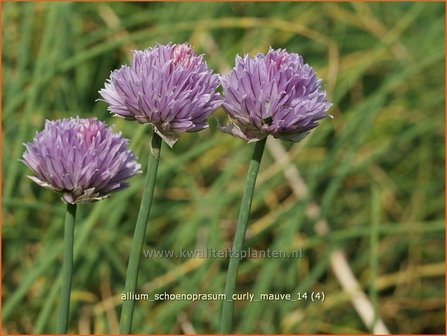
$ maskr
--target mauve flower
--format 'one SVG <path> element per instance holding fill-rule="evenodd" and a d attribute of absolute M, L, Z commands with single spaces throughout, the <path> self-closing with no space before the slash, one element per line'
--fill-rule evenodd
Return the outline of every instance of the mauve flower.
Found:
<path fill-rule="evenodd" d="M 258 141 L 270 135 L 288 141 L 298 142 L 314 128 L 319 125 L 318 121 L 328 116 L 327 111 L 331 105 L 327 100 L 325 91 L 321 91 L 321 82 L 317 77 L 311 66 L 303 63 L 303 59 L 300 55 L 282 50 L 274 50 L 270 48 L 267 54 L 258 54 L 252 59 L 247 55 L 243 58 L 237 55 L 235 66 L 230 73 L 221 77 L 221 83 L 224 95 L 223 109 L 227 112 L 233 124 L 221 129 L 225 132 L 249 142 Z"/>
<path fill-rule="evenodd" d="M 215 91 L 219 83 L 218 77 L 209 70 L 202 56 L 197 56 L 189 44 L 170 44 L 166 45 L 160 45 L 141 51 L 134 51 L 131 65 L 122 67 L 112 72 L 110 78 L 99 92 L 102 97 L 109 105 L 108 110 L 113 114 L 123 118 L 153 125 L 156 132 L 172 147 L 182 132 L 195 132 L 207 128 L 207 117 L 221 104 L 221 98 Z"/>
<path fill-rule="evenodd" d="M 73 204 L 98 200 L 108 197 L 109 193 L 117 191 L 128 186 L 124 180 L 140 172 L 140 166 L 136 161 L 135 157 L 128 148 L 128 140 L 115 133 L 102 122 L 95 119 L 88 119 L 72 118 L 54 121 L 46 121 L 44 130 L 36 135 L 33 142 L 25 144 L 26 149 L 24 153 L 22 162 L 31 169 L 35 176 L 27 176 L 33 181 L 41 186 L 51 190 L 63 193 L 62 199 L 66 202 Z"/>

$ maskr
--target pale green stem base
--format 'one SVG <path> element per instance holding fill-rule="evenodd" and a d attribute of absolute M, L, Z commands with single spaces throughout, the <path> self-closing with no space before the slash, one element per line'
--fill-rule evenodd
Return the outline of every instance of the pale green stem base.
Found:
<path fill-rule="evenodd" d="M 71 288 L 73 268 L 73 255 L 74 233 L 76 210 L 76 204 L 67 204 L 67 209 L 65 221 L 64 236 L 64 252 L 62 274 L 62 281 L 59 314 L 57 324 L 57 334 L 66 334 L 68 329 L 68 324 Z"/>
<path fill-rule="evenodd" d="M 266 138 L 257 142 L 256 142 L 252 158 L 249 165 L 245 189 L 242 200 L 239 215 L 238 221 L 232 249 L 232 256 L 230 260 L 227 274 L 225 287 L 226 301 L 224 301 L 222 311 L 220 331 L 221 334 L 229 334 L 232 332 L 234 304 L 232 298 L 235 291 L 238 270 L 241 252 L 247 228 L 255 184 L 266 141 Z"/>
<path fill-rule="evenodd" d="M 126 278 L 125 293 L 135 293 L 136 290 L 141 257 L 150 210 L 154 193 L 155 183 L 162 141 L 159 135 L 154 132 L 152 137 L 151 146 L 151 151 L 149 156 L 148 165 L 145 181 L 143 195 L 137 220 L 131 247 Z M 125 300 L 123 304 L 120 323 L 120 334 L 130 334 L 132 325 L 132 320 L 135 303 L 135 300 Z"/>

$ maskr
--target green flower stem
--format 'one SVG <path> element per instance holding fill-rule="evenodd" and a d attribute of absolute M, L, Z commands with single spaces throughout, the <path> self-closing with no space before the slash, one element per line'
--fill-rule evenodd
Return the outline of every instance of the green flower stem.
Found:
<path fill-rule="evenodd" d="M 143 194 L 135 229 L 130 252 L 125 287 L 125 293 L 135 293 L 137 285 L 138 276 L 142 251 L 144 243 L 146 230 L 155 187 L 155 182 L 160 154 L 162 140 L 160 136 L 154 132 L 152 137 L 151 146 Z M 130 334 L 132 325 L 132 320 L 135 303 L 135 300 L 126 300 L 123 304 L 120 323 L 120 334 Z"/>
<path fill-rule="evenodd" d="M 226 299 L 223 304 L 222 312 L 220 334 L 232 334 L 233 314 L 234 307 L 232 298 L 235 291 L 238 270 L 241 252 L 247 228 L 256 180 L 266 141 L 266 138 L 257 142 L 256 142 L 251 161 L 249 165 L 246 184 L 241 204 L 237 226 L 232 249 L 231 257 L 227 273 L 225 288 Z"/>
<path fill-rule="evenodd" d="M 67 204 L 67 209 L 65 221 L 64 238 L 64 252 L 62 272 L 62 281 L 59 313 L 57 325 L 57 334 L 66 334 L 68 329 L 69 307 L 73 268 L 73 255 L 74 233 L 75 219 L 77 206 L 74 204 Z"/>

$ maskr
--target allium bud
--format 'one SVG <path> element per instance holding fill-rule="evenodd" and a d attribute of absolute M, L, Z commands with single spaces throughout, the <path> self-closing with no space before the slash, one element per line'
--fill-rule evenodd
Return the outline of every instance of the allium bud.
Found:
<path fill-rule="evenodd" d="M 207 127 L 207 118 L 221 103 L 221 98 L 215 91 L 219 83 L 218 77 L 209 70 L 202 56 L 197 56 L 188 44 L 170 44 L 166 45 L 160 45 L 141 51 L 134 51 L 131 65 L 122 67 L 112 73 L 104 88 L 98 92 L 109 105 L 108 110 L 113 114 L 123 118 L 153 125 L 156 132 L 172 147 L 177 140 L 180 133 L 200 131 Z"/>
<path fill-rule="evenodd" d="M 36 135 L 33 142 L 25 144 L 26 149 L 24 153 L 22 162 L 32 171 L 35 176 L 27 176 L 33 181 L 43 187 L 63 194 L 62 198 L 65 202 L 73 204 L 98 200 L 108 197 L 109 193 L 117 191 L 127 186 L 124 180 L 140 172 L 140 166 L 128 148 L 128 140 L 123 138 L 119 134 L 115 134 L 103 123 L 95 119 L 88 119 L 73 118 L 54 121 L 46 121 L 44 130 Z"/>
<path fill-rule="evenodd" d="M 243 58 L 237 55 L 235 66 L 230 73 L 221 77 L 221 83 L 224 95 L 223 108 L 234 123 L 222 129 L 225 132 L 249 142 L 258 141 L 270 135 L 288 141 L 298 142 L 314 128 L 319 125 L 318 121 L 327 116 L 326 112 L 330 108 L 331 104 L 327 102 L 326 93 L 321 90 L 321 82 L 317 77 L 311 66 L 303 63 L 303 59 L 300 55 L 280 50 L 270 49 L 266 55 L 258 54 L 252 59 L 247 55 Z"/>

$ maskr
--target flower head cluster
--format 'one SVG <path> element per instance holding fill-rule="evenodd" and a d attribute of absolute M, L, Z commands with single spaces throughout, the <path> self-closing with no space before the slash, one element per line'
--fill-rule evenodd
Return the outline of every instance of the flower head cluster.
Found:
<path fill-rule="evenodd" d="M 134 51 L 131 66 L 124 66 L 117 70 L 113 71 L 104 89 L 98 92 L 109 105 L 108 110 L 114 115 L 143 123 L 148 123 L 154 126 L 154 130 L 172 147 L 177 140 L 179 133 L 199 131 L 207 127 L 207 118 L 221 103 L 221 98 L 215 91 L 218 85 L 218 76 L 214 74 L 208 68 L 202 57 L 196 55 L 189 44 L 170 44 L 166 45 L 160 45 L 141 51 Z"/>
<path fill-rule="evenodd" d="M 327 116 L 326 112 L 330 108 L 331 104 L 327 102 L 326 93 L 320 89 L 320 81 L 311 67 L 303 62 L 303 58 L 299 55 L 281 50 L 270 49 L 266 55 L 258 54 L 252 59 L 247 55 L 243 58 L 237 55 L 235 67 L 229 74 L 221 77 L 221 83 L 224 95 L 223 107 L 234 123 L 222 129 L 224 131 L 249 142 L 261 140 L 269 135 L 289 141 L 298 142 L 312 129 L 318 126 L 318 121 Z"/>
<path fill-rule="evenodd" d="M 136 161 L 134 155 L 128 150 L 128 140 L 122 138 L 120 134 L 115 134 L 103 123 L 95 119 L 88 119 L 72 118 L 55 121 L 46 121 L 44 130 L 36 135 L 32 143 L 25 144 L 26 149 L 22 161 L 31 169 L 35 176 L 28 176 L 32 181 L 50 190 L 63 193 L 62 199 L 68 203 L 78 203 L 99 200 L 107 197 L 110 192 L 114 192 L 128 186 L 124 180 L 140 172 L 140 166 Z"/>

